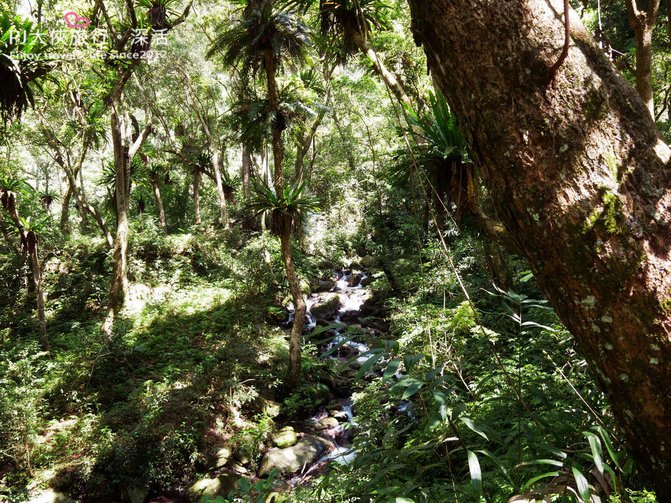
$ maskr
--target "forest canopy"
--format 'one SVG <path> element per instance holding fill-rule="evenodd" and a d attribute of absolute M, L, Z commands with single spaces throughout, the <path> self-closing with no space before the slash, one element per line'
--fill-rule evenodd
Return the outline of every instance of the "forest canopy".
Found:
<path fill-rule="evenodd" d="M 669 149 L 671 2 L 649 1 L 479 0 L 228 0 L 0 1 L 0 501 L 17 502 L 497 502 L 501 501 L 660 502 L 671 499 L 671 273 L 671 178 Z"/>

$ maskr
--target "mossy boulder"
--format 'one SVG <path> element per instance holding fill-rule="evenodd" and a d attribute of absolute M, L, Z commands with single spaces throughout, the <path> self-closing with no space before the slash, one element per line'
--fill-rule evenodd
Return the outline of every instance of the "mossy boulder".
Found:
<path fill-rule="evenodd" d="M 226 473 L 214 478 L 207 477 L 199 480 L 188 489 L 188 495 L 191 500 L 195 502 L 201 501 L 203 497 L 215 498 L 218 496 L 224 496 L 234 490 L 238 489 L 239 485 L 239 476 L 231 473 Z"/>
<path fill-rule="evenodd" d="M 292 426 L 286 426 L 272 436 L 272 440 L 276 447 L 280 448 L 284 448 L 291 447 L 297 444 L 298 440 L 298 437 Z"/>
<path fill-rule="evenodd" d="M 325 430 L 329 429 L 336 428 L 338 427 L 340 423 L 339 422 L 336 418 L 328 416 L 320 420 L 317 424 L 317 429 L 321 430 Z"/>
<path fill-rule="evenodd" d="M 214 454 L 214 464 L 213 462 L 215 468 L 220 468 L 225 466 L 229 462 L 232 457 L 233 453 L 231 449 L 227 447 L 222 447 L 215 449 Z"/>

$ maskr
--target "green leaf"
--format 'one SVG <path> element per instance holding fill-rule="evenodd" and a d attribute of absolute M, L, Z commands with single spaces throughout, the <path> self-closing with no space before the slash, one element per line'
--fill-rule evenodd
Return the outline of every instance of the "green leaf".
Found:
<path fill-rule="evenodd" d="M 338 330 L 347 326 L 343 323 L 336 322 L 330 324 L 326 326 L 321 326 L 316 328 L 311 332 L 309 333 L 308 338 L 311 338 L 315 336 L 331 330 Z"/>
<path fill-rule="evenodd" d="M 383 380 L 387 380 L 394 376 L 398 370 L 399 367 L 401 362 L 399 359 L 395 359 L 390 361 L 383 375 Z"/>
<path fill-rule="evenodd" d="M 591 432 L 583 432 L 587 438 L 591 449 L 594 462 L 597 469 L 599 473 L 603 476 L 604 472 L 603 455 L 602 448 L 600 440 L 598 436 Z"/>
<path fill-rule="evenodd" d="M 577 486 L 578 492 L 585 503 L 590 503 L 590 497 L 591 495 L 589 485 L 587 480 L 577 467 L 572 467 L 573 475 Z"/>
<path fill-rule="evenodd" d="M 469 418 L 465 417 L 460 417 L 461 422 L 462 422 L 470 429 L 482 437 L 486 440 L 489 441 L 489 439 L 487 435 Z"/>
<path fill-rule="evenodd" d="M 409 398 L 415 394 L 423 387 L 425 383 L 418 381 L 416 382 L 412 382 L 406 389 L 401 398 L 403 400 L 405 400 Z"/>
<path fill-rule="evenodd" d="M 482 494 L 482 476 L 480 464 L 476 454 L 468 449 L 467 454 L 468 458 L 469 470 L 471 478 L 471 485 L 474 491 L 478 494 Z"/>
<path fill-rule="evenodd" d="M 522 487 L 521 490 L 524 491 L 531 486 L 540 480 L 544 478 L 551 477 L 555 477 L 559 476 L 559 472 L 558 471 L 554 471 L 552 472 L 548 472 L 535 476 L 527 481 Z"/>
<path fill-rule="evenodd" d="M 372 350 L 369 352 L 371 355 L 361 366 L 359 370 L 356 375 L 355 379 L 357 380 L 363 377 L 373 365 L 381 359 L 384 353 L 380 350 Z"/>
<path fill-rule="evenodd" d="M 564 463 L 561 461 L 550 459 L 536 459 L 532 460 L 523 462 L 518 465 L 519 467 L 540 464 L 544 464 L 562 467 Z"/>
<path fill-rule="evenodd" d="M 607 431 L 600 426 L 597 426 L 596 429 L 604 443 L 609 454 L 610 458 L 618 469 L 622 470 L 621 465 L 620 467 L 618 456 L 613 445 L 609 435 Z"/>

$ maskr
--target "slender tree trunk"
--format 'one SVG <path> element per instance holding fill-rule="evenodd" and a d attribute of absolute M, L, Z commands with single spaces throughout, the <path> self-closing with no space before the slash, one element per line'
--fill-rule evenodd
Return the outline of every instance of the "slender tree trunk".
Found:
<path fill-rule="evenodd" d="M 34 287 L 38 319 L 40 344 L 43 351 L 48 351 L 50 348 L 47 332 L 45 309 L 45 301 L 43 285 L 43 272 L 38 253 L 37 236 L 31 231 L 32 237 L 28 236 L 30 261 Z M 34 244 L 30 243 L 34 240 Z"/>
<path fill-rule="evenodd" d="M 193 172 L 193 191 L 194 213 L 194 221 L 195 225 L 200 225 L 202 221 L 201 216 L 200 195 L 201 173 L 200 168 L 196 166 Z"/>
<path fill-rule="evenodd" d="M 220 163 L 220 155 L 218 150 L 214 147 L 212 157 L 212 162 L 218 196 L 220 212 L 220 222 L 225 229 L 229 229 L 229 222 L 227 204 L 226 196 L 223 185 Z"/>
<path fill-rule="evenodd" d="M 652 65 L 653 61 L 652 46 L 652 36 L 658 13 L 660 0 L 647 0 L 647 4 L 645 9 L 638 8 L 638 0 L 627 0 L 627 7 L 630 23 L 634 30 L 636 43 L 636 65 L 635 69 L 636 89 L 649 110 L 651 117 L 655 118 L 653 89 L 652 82 Z"/>
<path fill-rule="evenodd" d="M 102 333 L 109 338 L 112 334 L 114 319 L 123 306 L 127 289 L 127 256 L 129 229 L 129 213 L 131 180 L 129 152 L 126 142 L 128 123 L 120 118 L 118 110 L 114 106 L 111 116 L 111 126 L 114 154 L 115 176 L 115 202 L 117 218 L 117 227 L 114 242 L 113 255 L 114 259 L 113 274 L 108 303 L 108 313 L 102 328 Z"/>
<path fill-rule="evenodd" d="M 243 196 L 248 199 L 250 195 L 250 179 L 252 164 L 251 156 L 248 149 L 243 146 L 242 151 L 242 176 Z"/>
<path fill-rule="evenodd" d="M 284 184 L 283 173 L 283 161 L 284 155 L 281 136 L 282 132 L 279 116 L 279 102 L 276 79 L 276 64 L 274 54 L 272 50 L 264 52 L 265 69 L 267 81 L 270 114 L 275 118 L 275 122 L 272 132 L 272 145 L 274 161 L 274 185 L 277 195 L 281 193 Z"/>
<path fill-rule="evenodd" d="M 38 235 L 33 231 L 25 229 L 18 212 L 16 195 L 0 185 L 0 204 L 8 213 L 10 218 L 19 232 L 21 247 L 18 251 L 28 254 L 32 282 L 28 282 L 29 290 L 35 294 L 39 329 L 39 336 L 42 349 L 45 351 L 49 351 L 49 343 L 47 334 L 43 285 L 43 275 L 39 257 Z"/>
<path fill-rule="evenodd" d="M 67 166 L 63 165 L 61 166 L 63 167 L 76 200 L 82 214 L 86 214 L 88 212 L 95 220 L 103 235 L 109 248 L 112 249 L 114 246 L 114 240 L 108 227 L 98 209 L 87 201 L 84 196 L 80 191 L 81 189 L 77 187 L 76 176 Z"/>
<path fill-rule="evenodd" d="M 59 227 L 62 234 L 66 235 L 70 235 L 69 218 L 69 210 L 71 199 L 73 195 L 73 189 L 71 185 L 68 180 L 68 187 L 62 201 L 62 205 L 60 219 Z"/>
<path fill-rule="evenodd" d="M 156 174 L 152 173 L 150 176 L 150 182 L 155 200 L 158 212 L 159 223 L 164 232 L 166 230 L 166 220 L 164 207 L 159 183 L 158 178 Z"/>
<path fill-rule="evenodd" d="M 367 56 L 371 63 L 375 72 L 380 76 L 385 84 L 400 103 L 406 107 L 412 108 L 413 104 L 403 86 L 395 74 L 389 70 L 370 45 L 368 41 L 360 35 L 354 37 L 354 42 L 360 51 Z"/>
<path fill-rule="evenodd" d="M 307 308 L 300 287 L 300 282 L 293 262 L 291 245 L 292 223 L 291 217 L 283 215 L 278 217 L 283 219 L 280 232 L 281 250 L 291 294 L 295 308 L 294 321 L 291 331 L 290 338 L 290 358 L 288 382 L 289 386 L 295 386 L 298 382 L 301 371 L 301 340 L 303 333 Z"/>
<path fill-rule="evenodd" d="M 671 321 L 670 317 L 671 279 L 671 168 L 671 151 L 660 139 L 647 107 L 584 30 L 575 12 L 571 16 L 572 43 L 567 57 L 550 83 L 550 72 L 564 46 L 561 0 L 512 0 L 504 2 L 485 0 L 410 0 L 415 38 L 424 46 L 429 65 L 471 145 L 497 213 L 520 254 L 526 257 L 542 289 L 576 340 L 580 353 L 585 357 L 603 389 L 639 463 L 650 475 L 661 501 L 671 501 Z"/>

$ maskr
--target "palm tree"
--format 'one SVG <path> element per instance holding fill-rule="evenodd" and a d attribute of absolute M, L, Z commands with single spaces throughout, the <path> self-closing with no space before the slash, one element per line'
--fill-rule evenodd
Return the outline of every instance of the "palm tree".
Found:
<path fill-rule="evenodd" d="M 310 44 L 308 28 L 286 12 L 275 12 L 273 0 L 249 0 L 244 10 L 242 19 L 232 27 L 222 32 L 214 41 L 208 53 L 208 58 L 222 52 L 224 63 L 231 66 L 242 65 L 244 75 L 250 72 L 254 75 L 262 68 L 265 74 L 268 94 L 269 108 L 273 123 L 272 138 L 274 161 L 274 183 L 277 193 L 283 189 L 283 151 L 281 138 L 282 131 L 286 128 L 286 119 L 280 110 L 280 105 L 277 81 L 277 73 L 285 62 L 297 62 L 305 59 L 307 49 Z"/>
<path fill-rule="evenodd" d="M 289 384 L 296 385 L 300 371 L 300 342 L 307 310 L 293 262 L 291 244 L 292 227 L 295 213 L 289 203 L 297 192 L 284 184 L 282 133 L 287 127 L 287 119 L 280 109 L 277 74 L 284 63 L 304 60 L 310 43 L 308 29 L 289 13 L 275 11 L 275 0 L 248 0 L 244 9 L 242 19 L 232 27 L 225 30 L 215 39 L 208 53 L 208 58 L 221 52 L 225 64 L 243 67 L 242 75 L 255 74 L 262 68 L 266 78 L 268 97 L 268 110 L 271 118 L 274 171 L 274 191 L 262 192 L 273 216 L 273 229 L 280 237 L 284 265 L 295 308 L 295 319 L 290 338 L 290 361 Z M 302 194 L 302 188 L 297 195 Z"/>
<path fill-rule="evenodd" d="M 350 56 L 359 53 L 366 55 L 370 61 L 374 70 L 402 105 L 406 108 L 412 108 L 412 102 L 402 84 L 394 73 L 389 70 L 370 44 L 370 35 L 373 30 L 386 28 L 388 24 L 386 13 L 389 9 L 389 5 L 381 0 L 319 0 L 320 28 L 321 33 L 336 43 L 337 59 L 343 62 Z M 286 5 L 294 7 L 301 7 L 305 12 L 318 0 L 287 0 Z"/>

